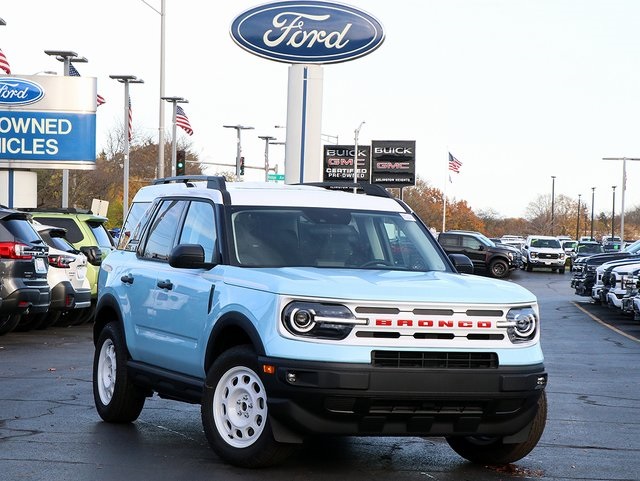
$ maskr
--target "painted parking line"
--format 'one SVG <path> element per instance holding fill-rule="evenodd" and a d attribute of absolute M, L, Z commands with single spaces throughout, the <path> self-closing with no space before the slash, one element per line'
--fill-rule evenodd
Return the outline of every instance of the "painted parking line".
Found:
<path fill-rule="evenodd" d="M 636 342 L 640 343 L 640 339 L 621 330 L 613 326 L 602 320 L 585 309 L 575 302 L 572 303 L 580 310 L 592 319 L 600 324 L 629 339 Z"/>

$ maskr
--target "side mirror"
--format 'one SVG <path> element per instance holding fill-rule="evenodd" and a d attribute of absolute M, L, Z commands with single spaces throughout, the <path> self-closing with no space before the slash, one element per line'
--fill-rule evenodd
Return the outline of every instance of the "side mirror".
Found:
<path fill-rule="evenodd" d="M 171 250 L 169 257 L 169 263 L 172 267 L 192 269 L 205 268 L 209 268 L 213 267 L 214 263 L 205 262 L 204 254 L 204 250 L 202 246 L 198 244 L 179 244 Z"/>
<path fill-rule="evenodd" d="M 459 273 L 469 274 L 473 274 L 474 269 L 472 261 L 466 255 L 460 254 L 450 254 L 449 257 L 455 268 Z"/>
<path fill-rule="evenodd" d="M 529 246 L 528 248 L 528 245 L 524 245 L 523 248 L 528 250 Z"/>
<path fill-rule="evenodd" d="M 84 246 L 79 249 L 87 258 L 87 261 L 91 264 L 95 266 L 100 266 L 102 261 L 102 252 L 100 248 L 96 246 Z"/>

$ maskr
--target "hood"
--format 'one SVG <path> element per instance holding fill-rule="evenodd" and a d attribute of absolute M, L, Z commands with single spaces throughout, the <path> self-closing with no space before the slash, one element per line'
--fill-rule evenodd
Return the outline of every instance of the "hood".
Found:
<path fill-rule="evenodd" d="M 501 252 L 505 254 L 511 253 L 513 254 L 520 253 L 520 250 L 514 247 L 503 245 L 497 245 L 499 244 L 495 245 L 497 246 L 490 248 L 496 251 Z"/>
<path fill-rule="evenodd" d="M 229 266 L 218 266 L 226 283 L 248 288 L 262 290 L 283 295 L 376 301 L 421 302 L 430 302 L 460 304 L 491 304 L 534 303 L 537 299 L 530 291 L 512 282 L 477 276 L 435 271 L 429 272 L 351 269 L 295 268 L 245 268 Z"/>
<path fill-rule="evenodd" d="M 638 256 L 638 254 L 626 252 L 619 252 L 617 253 L 612 253 L 608 254 L 606 253 L 600 254 L 596 254 L 588 257 L 586 263 L 589 265 L 598 265 L 607 262 L 619 259 L 624 259 L 628 257 Z"/>

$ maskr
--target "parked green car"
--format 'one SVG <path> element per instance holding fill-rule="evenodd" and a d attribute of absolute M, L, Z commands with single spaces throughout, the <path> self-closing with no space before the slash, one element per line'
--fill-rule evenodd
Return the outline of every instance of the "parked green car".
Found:
<path fill-rule="evenodd" d="M 68 208 L 64 209 L 39 208 L 35 209 L 24 209 L 30 212 L 33 218 L 44 224 L 64 228 L 66 232 L 66 239 L 75 247 L 86 255 L 88 260 L 87 271 L 87 277 L 91 286 L 92 306 L 88 308 L 69 311 L 66 321 L 62 319 L 61 323 L 74 324 L 79 324 L 92 317 L 97 296 L 97 278 L 99 269 L 102 262 L 115 247 L 114 242 L 104 225 L 109 220 L 105 216 L 94 215 L 91 211 Z"/>

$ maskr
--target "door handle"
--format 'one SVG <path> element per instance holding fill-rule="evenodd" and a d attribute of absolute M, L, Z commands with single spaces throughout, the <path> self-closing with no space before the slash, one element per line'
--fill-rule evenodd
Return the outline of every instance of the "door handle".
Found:
<path fill-rule="evenodd" d="M 157 287 L 164 289 L 172 290 L 173 286 L 173 285 L 170 280 L 166 280 L 164 281 L 158 281 L 157 283 Z"/>
<path fill-rule="evenodd" d="M 123 275 L 120 280 L 124 283 L 127 284 L 133 284 L 134 278 L 131 274 L 125 274 L 127 275 Z"/>

